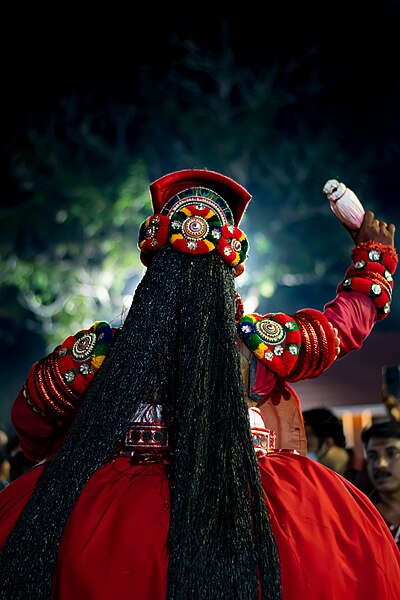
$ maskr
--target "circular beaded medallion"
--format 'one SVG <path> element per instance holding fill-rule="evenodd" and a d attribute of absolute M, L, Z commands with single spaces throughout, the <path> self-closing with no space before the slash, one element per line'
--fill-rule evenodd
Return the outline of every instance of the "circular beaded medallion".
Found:
<path fill-rule="evenodd" d="M 182 232 L 183 236 L 187 239 L 193 239 L 199 240 L 203 239 L 207 236 L 209 229 L 206 219 L 200 216 L 190 216 L 183 222 L 182 227 Z"/>
<path fill-rule="evenodd" d="M 286 336 L 286 332 L 281 324 L 276 322 L 269 319 L 261 319 L 255 322 L 255 328 L 258 334 L 263 341 L 268 344 L 276 344 L 280 343 L 285 340 Z"/>
<path fill-rule="evenodd" d="M 81 361 L 85 360 L 90 357 L 95 347 L 96 343 L 96 334 L 92 332 L 86 333 L 80 338 L 75 342 L 72 348 L 72 355 L 75 360 Z"/>

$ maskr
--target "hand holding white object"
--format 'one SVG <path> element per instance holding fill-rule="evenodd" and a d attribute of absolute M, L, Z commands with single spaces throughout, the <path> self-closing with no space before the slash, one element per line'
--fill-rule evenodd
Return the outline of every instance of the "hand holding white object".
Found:
<path fill-rule="evenodd" d="M 388 224 L 378 219 L 372 211 L 365 211 L 361 203 L 354 192 L 343 184 L 333 179 L 327 181 L 323 188 L 323 192 L 327 195 L 332 210 L 342 222 L 344 227 L 348 232 L 356 245 L 362 242 L 373 241 L 386 245 L 394 245 L 395 224 Z"/>
<path fill-rule="evenodd" d="M 354 192 L 343 183 L 341 183 L 335 179 L 329 179 L 323 187 L 323 191 L 327 196 L 332 210 L 341 221 L 350 228 L 357 231 L 360 228 L 364 218 L 365 211 L 360 201 Z"/>

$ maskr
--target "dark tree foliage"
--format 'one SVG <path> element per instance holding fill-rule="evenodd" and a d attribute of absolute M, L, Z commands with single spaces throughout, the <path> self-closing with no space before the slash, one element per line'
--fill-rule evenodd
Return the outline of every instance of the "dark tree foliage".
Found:
<path fill-rule="evenodd" d="M 3 342 L 4 417 L 33 356 L 37 358 L 67 336 L 99 319 L 119 321 L 124 310 L 124 298 L 131 294 L 142 274 L 136 244 L 138 227 L 151 210 L 147 184 L 168 171 L 191 167 L 215 169 L 236 179 L 254 195 L 242 225 L 250 240 L 250 256 L 238 288 L 251 311 L 295 310 L 305 305 L 320 308 L 331 298 L 348 264 L 351 242 L 321 192 L 326 179 L 337 178 L 356 191 L 364 205 L 388 221 L 396 222 L 400 210 L 391 201 L 395 188 L 393 172 L 400 150 L 395 129 L 378 136 L 377 113 L 360 104 L 361 54 L 354 53 L 353 63 L 345 54 L 335 56 L 330 45 L 321 43 L 318 27 L 294 38 L 295 31 L 270 25 L 269 33 L 253 18 L 251 29 L 242 17 L 229 16 L 207 20 L 207 32 L 196 22 L 153 23 L 151 31 L 129 37 L 111 52 L 110 45 L 84 52 L 77 42 L 76 56 L 70 48 L 58 57 L 59 70 L 50 72 L 50 61 L 39 62 L 25 54 L 27 80 L 23 83 L 22 60 L 17 81 L 12 81 L 18 102 L 9 101 L 4 149 L 4 181 L 0 220 L 0 332 Z M 397 296 L 390 326 L 400 326 Z M 359 110 L 363 113 L 365 128 L 354 117 Z M 22 95 L 23 85 L 32 86 L 29 94 Z M 375 134 L 374 143 L 368 143 L 370 132 Z"/>

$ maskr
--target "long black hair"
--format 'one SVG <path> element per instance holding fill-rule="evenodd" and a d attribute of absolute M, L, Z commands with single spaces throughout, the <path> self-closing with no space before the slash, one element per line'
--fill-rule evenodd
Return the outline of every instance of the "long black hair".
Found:
<path fill-rule="evenodd" d="M 171 513 L 169 544 L 170 552 L 167 599 L 172 600 L 202 599 L 256 600 L 260 586 L 263 599 L 276 600 L 280 597 L 280 577 L 279 560 L 264 499 L 256 457 L 250 435 L 247 408 L 241 376 L 235 324 L 234 272 L 216 255 L 192 256 L 179 253 L 166 246 L 157 252 L 138 287 L 124 324 L 102 367 L 94 380 L 61 448 L 47 468 L 6 543 L 0 556 L 0 599 L 47 600 L 51 597 L 52 577 L 63 530 L 79 494 L 93 473 L 109 460 L 139 405 L 155 403 L 164 405 L 171 433 L 173 456 L 170 469 Z"/>

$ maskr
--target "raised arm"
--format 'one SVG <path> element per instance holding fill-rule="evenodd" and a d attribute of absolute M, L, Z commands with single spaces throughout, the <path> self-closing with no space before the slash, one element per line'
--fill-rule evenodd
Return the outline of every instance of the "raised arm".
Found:
<path fill-rule="evenodd" d="M 355 246 L 352 252 L 352 264 L 347 271 L 343 281 L 339 284 L 337 297 L 326 305 L 324 313 L 331 323 L 337 329 L 340 340 L 340 352 L 337 358 L 342 358 L 350 352 L 360 348 L 363 342 L 368 336 L 377 320 L 382 320 L 389 314 L 392 297 L 393 283 L 393 276 L 397 266 L 398 258 L 394 245 L 395 225 L 377 219 L 372 211 L 366 211 L 363 222 L 359 230 L 355 231 L 343 225 L 353 239 Z"/>

